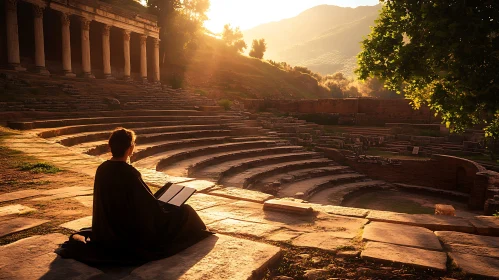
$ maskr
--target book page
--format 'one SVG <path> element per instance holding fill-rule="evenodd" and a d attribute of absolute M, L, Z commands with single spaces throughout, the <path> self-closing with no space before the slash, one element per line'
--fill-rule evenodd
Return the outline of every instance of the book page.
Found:
<path fill-rule="evenodd" d="M 158 200 L 162 201 L 166 203 L 167 203 L 181 191 L 184 187 L 183 186 L 172 184 Z"/>
<path fill-rule="evenodd" d="M 168 202 L 168 203 L 176 206 L 180 206 L 186 202 L 196 191 L 196 189 L 187 187 L 184 187 L 175 197 Z"/>

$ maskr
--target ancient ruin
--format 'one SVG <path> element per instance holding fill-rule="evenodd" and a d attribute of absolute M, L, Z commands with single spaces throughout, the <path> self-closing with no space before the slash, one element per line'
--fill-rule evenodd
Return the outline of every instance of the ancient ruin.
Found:
<path fill-rule="evenodd" d="M 312 249 L 334 255 L 335 260 L 351 259 L 372 267 L 365 268 L 366 278 L 384 265 L 414 268 L 430 278 L 476 276 L 493 278 L 499 276 L 499 219 L 490 215 L 498 211 L 499 176 L 494 165 L 485 165 L 459 156 L 481 154 L 480 132 L 471 130 L 462 136 L 449 135 L 429 110 L 413 111 L 405 100 L 344 99 L 294 101 L 245 100 L 244 104 L 226 111 L 213 100 L 188 90 L 170 88 L 160 83 L 157 21 L 150 15 L 132 14 L 98 1 L 6 0 L 2 13 L 6 13 L 6 40 L 0 42 L 0 50 L 6 47 L 8 70 L 0 70 L 0 85 L 10 97 L 19 92 L 36 92 L 33 98 L 2 99 L 0 103 L 0 124 L 9 128 L 2 145 L 63 169 L 68 179 L 52 189 L 33 186 L 17 189 L 14 182 L 4 183 L 7 191 L 0 189 L 0 279 L 55 279 L 103 277 L 150 279 L 259 279 L 280 262 L 283 248 Z M 91 225 L 92 181 L 97 166 L 109 157 L 107 142 L 109 132 L 118 126 L 135 130 L 138 136 L 136 151 L 130 162 L 142 172 L 145 181 L 153 187 L 158 187 L 169 181 L 193 187 L 199 190 L 189 201 L 216 235 L 173 257 L 129 269 L 103 270 L 59 257 L 53 252 L 69 233 Z M 431 213 L 395 211 L 358 207 L 360 198 L 377 194 L 402 198 L 419 196 L 418 212 L 425 202 Z M 34 58 L 23 45 L 29 32 L 19 33 L 27 22 L 33 23 Z M 324 268 L 307 271 L 306 276 L 337 277 Z M 368 155 L 372 148 L 391 153 L 394 157 Z M 420 129 L 435 132 L 434 136 L 417 135 Z M 59 46 L 47 51 L 45 39 Z M 36 233 L 39 227 L 49 227 L 48 233 Z M 95 48 L 93 38 L 99 38 L 99 45 Z M 89 51 L 102 48 L 96 55 Z M 334 261 L 322 258 L 318 263 Z M 75 211 L 67 206 L 76 203 Z M 320 124 L 325 118 L 329 125 Z"/>

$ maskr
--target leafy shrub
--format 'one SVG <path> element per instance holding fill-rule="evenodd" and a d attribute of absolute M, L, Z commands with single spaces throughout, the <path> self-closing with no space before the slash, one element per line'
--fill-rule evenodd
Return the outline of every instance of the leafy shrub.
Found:
<path fill-rule="evenodd" d="M 36 174 L 40 173 L 49 174 L 53 174 L 61 171 L 62 170 L 50 164 L 41 162 L 37 162 L 39 163 L 23 163 L 19 165 L 19 169 L 22 171 L 29 171 Z"/>
<path fill-rule="evenodd" d="M 231 101 L 227 99 L 221 99 L 221 101 L 220 99 L 218 103 L 219 105 L 219 106 L 223 107 L 225 111 L 231 110 L 230 109 L 232 105 L 232 101 Z"/>

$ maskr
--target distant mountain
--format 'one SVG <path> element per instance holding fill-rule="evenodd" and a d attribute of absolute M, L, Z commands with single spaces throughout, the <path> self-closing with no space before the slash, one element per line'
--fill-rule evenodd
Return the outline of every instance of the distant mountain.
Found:
<path fill-rule="evenodd" d="M 361 51 L 360 42 L 370 33 L 370 29 L 378 15 L 381 6 L 363 6 L 355 8 L 348 8 L 329 5 L 320 5 L 305 11 L 295 17 L 261 25 L 249 30 L 243 31 L 245 40 L 250 46 L 253 39 L 265 38 L 267 45 L 267 51 L 265 58 L 289 63 L 294 66 L 298 65 L 307 67 L 322 74 L 330 74 L 340 71 L 347 75 L 353 75 L 353 71 L 356 66 L 356 55 Z"/>

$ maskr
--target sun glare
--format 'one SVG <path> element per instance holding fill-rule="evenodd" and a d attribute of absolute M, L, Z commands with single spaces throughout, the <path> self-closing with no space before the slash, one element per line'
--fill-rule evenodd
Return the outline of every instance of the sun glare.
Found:
<path fill-rule="evenodd" d="M 318 5 L 325 4 L 347 7 L 355 7 L 363 5 L 375 5 L 380 2 L 376 0 L 287 0 L 211 0 L 211 6 L 208 14 L 209 20 L 205 22 L 206 28 L 213 32 L 218 33 L 222 31 L 224 25 L 229 23 L 234 27 L 238 26 L 243 30 L 251 28 L 261 24 L 295 16 L 307 9 Z"/>

